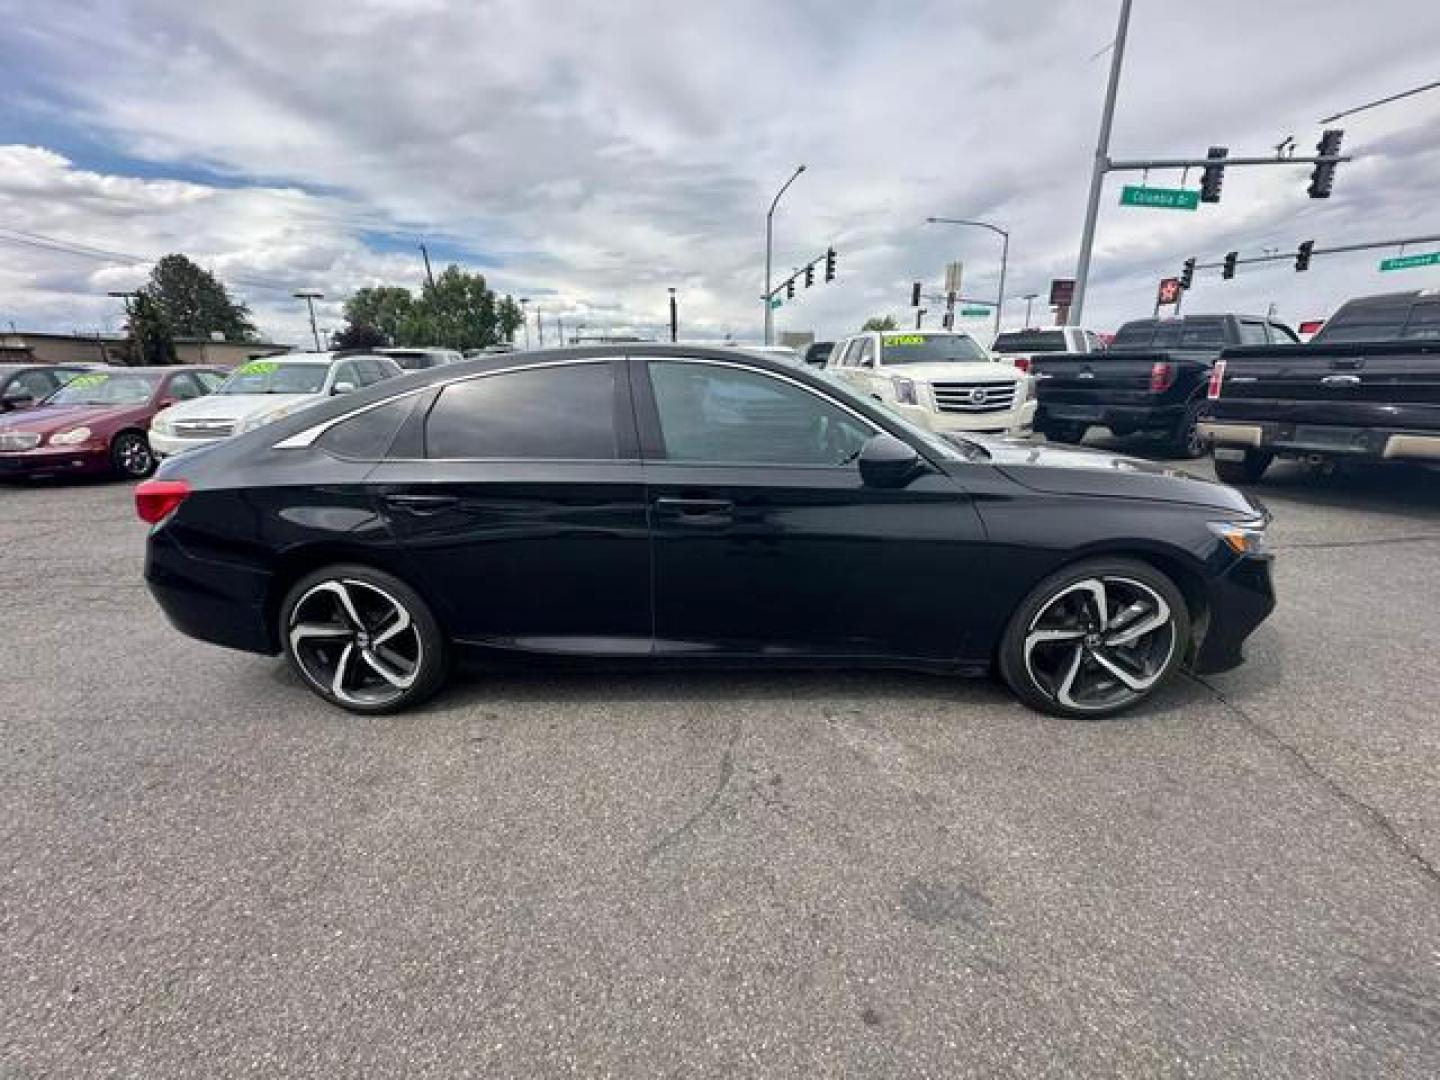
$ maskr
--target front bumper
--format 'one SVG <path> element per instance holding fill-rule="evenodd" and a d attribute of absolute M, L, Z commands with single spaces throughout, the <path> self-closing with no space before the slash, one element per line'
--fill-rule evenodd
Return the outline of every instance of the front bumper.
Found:
<path fill-rule="evenodd" d="M 961 433 L 1024 435 L 1033 431 L 1036 413 L 1036 402 L 1032 398 L 1016 408 L 994 412 L 970 413 L 957 413 L 934 410 L 923 406 L 886 402 L 914 423 L 940 434 Z"/>
<path fill-rule="evenodd" d="M 1204 635 L 1190 665 L 1199 674 L 1215 673 L 1231 669 L 1243 662 L 1243 646 L 1245 641 L 1276 606 L 1272 577 L 1273 555 L 1261 554 L 1241 557 L 1224 573 L 1209 582 L 1206 596 L 1208 619 Z"/>
<path fill-rule="evenodd" d="M 1337 425 L 1314 425 L 1265 421 L 1236 422 L 1205 420 L 1198 425 L 1200 436 L 1220 448 L 1245 448 L 1286 455 L 1319 455 L 1377 461 L 1404 460 L 1440 462 L 1440 434 L 1369 427 L 1356 427 Z"/>
<path fill-rule="evenodd" d="M 0 478 L 38 477 L 45 476 L 107 472 L 110 467 L 108 446 L 102 443 L 63 447 L 42 446 L 32 450 L 0 452 Z"/>

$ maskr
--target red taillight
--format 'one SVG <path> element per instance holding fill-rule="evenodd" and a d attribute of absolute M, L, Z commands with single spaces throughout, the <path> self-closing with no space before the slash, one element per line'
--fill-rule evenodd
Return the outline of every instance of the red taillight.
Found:
<path fill-rule="evenodd" d="M 138 485 L 135 491 L 136 512 L 143 521 L 152 524 L 160 522 L 176 510 L 191 491 L 187 482 L 183 480 L 147 480 Z"/>
<path fill-rule="evenodd" d="M 1160 393 L 1170 388 L 1174 383 L 1176 376 L 1175 366 L 1166 362 L 1156 362 L 1151 367 L 1149 387 L 1151 393 Z"/>
<path fill-rule="evenodd" d="M 1207 386 L 1207 399 L 1212 400 L 1218 399 L 1221 395 L 1221 390 L 1227 361 L 1218 360 L 1212 369 Z"/>
<path fill-rule="evenodd" d="M 1014 366 L 1022 372 L 1028 373 L 1031 368 L 1031 358 L 1028 356 L 1015 356 L 1013 359 Z"/>

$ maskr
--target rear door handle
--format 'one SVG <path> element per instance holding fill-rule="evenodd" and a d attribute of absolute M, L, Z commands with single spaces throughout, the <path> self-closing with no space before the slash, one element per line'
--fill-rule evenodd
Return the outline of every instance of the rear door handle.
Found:
<path fill-rule="evenodd" d="M 388 506 L 416 514 L 436 513 L 457 506 L 460 500 L 456 496 L 412 494 L 392 494 L 381 497 Z"/>
<path fill-rule="evenodd" d="M 655 504 L 657 511 L 664 516 L 685 518 L 727 516 L 733 513 L 734 505 L 732 501 L 720 499 L 663 497 L 656 499 Z"/>

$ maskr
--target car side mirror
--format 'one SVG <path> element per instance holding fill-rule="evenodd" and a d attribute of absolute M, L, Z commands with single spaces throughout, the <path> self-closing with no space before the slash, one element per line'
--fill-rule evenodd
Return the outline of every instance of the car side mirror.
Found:
<path fill-rule="evenodd" d="M 881 488 L 897 488 L 903 486 L 918 473 L 921 467 L 921 457 L 911 445 L 892 435 L 883 433 L 874 436 L 863 445 L 858 460 L 860 476 L 866 486 Z"/>
<path fill-rule="evenodd" d="M 0 411 L 13 411 L 28 408 L 34 404 L 35 399 L 32 395 L 22 392 L 16 392 L 5 395 L 0 401 Z"/>
<path fill-rule="evenodd" d="M 356 387 L 354 383 L 347 381 L 339 381 L 334 384 L 332 388 L 332 394 L 336 395 L 349 393 L 354 391 Z"/>
<path fill-rule="evenodd" d="M 159 409 L 163 409 L 171 407 L 176 404 L 177 399 L 171 396 L 167 396 L 160 399 L 158 406 Z"/>

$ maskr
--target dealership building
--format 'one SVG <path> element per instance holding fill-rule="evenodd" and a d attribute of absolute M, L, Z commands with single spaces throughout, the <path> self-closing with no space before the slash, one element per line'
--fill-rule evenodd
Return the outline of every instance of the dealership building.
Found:
<path fill-rule="evenodd" d="M 125 338 L 120 335 L 94 334 L 88 335 L 21 331 L 0 335 L 0 363 L 44 363 L 48 364 L 103 363 L 119 363 Z M 253 358 L 291 351 L 291 346 L 263 341 L 245 342 L 188 338 L 176 338 L 174 344 L 180 364 L 231 367 Z"/>

